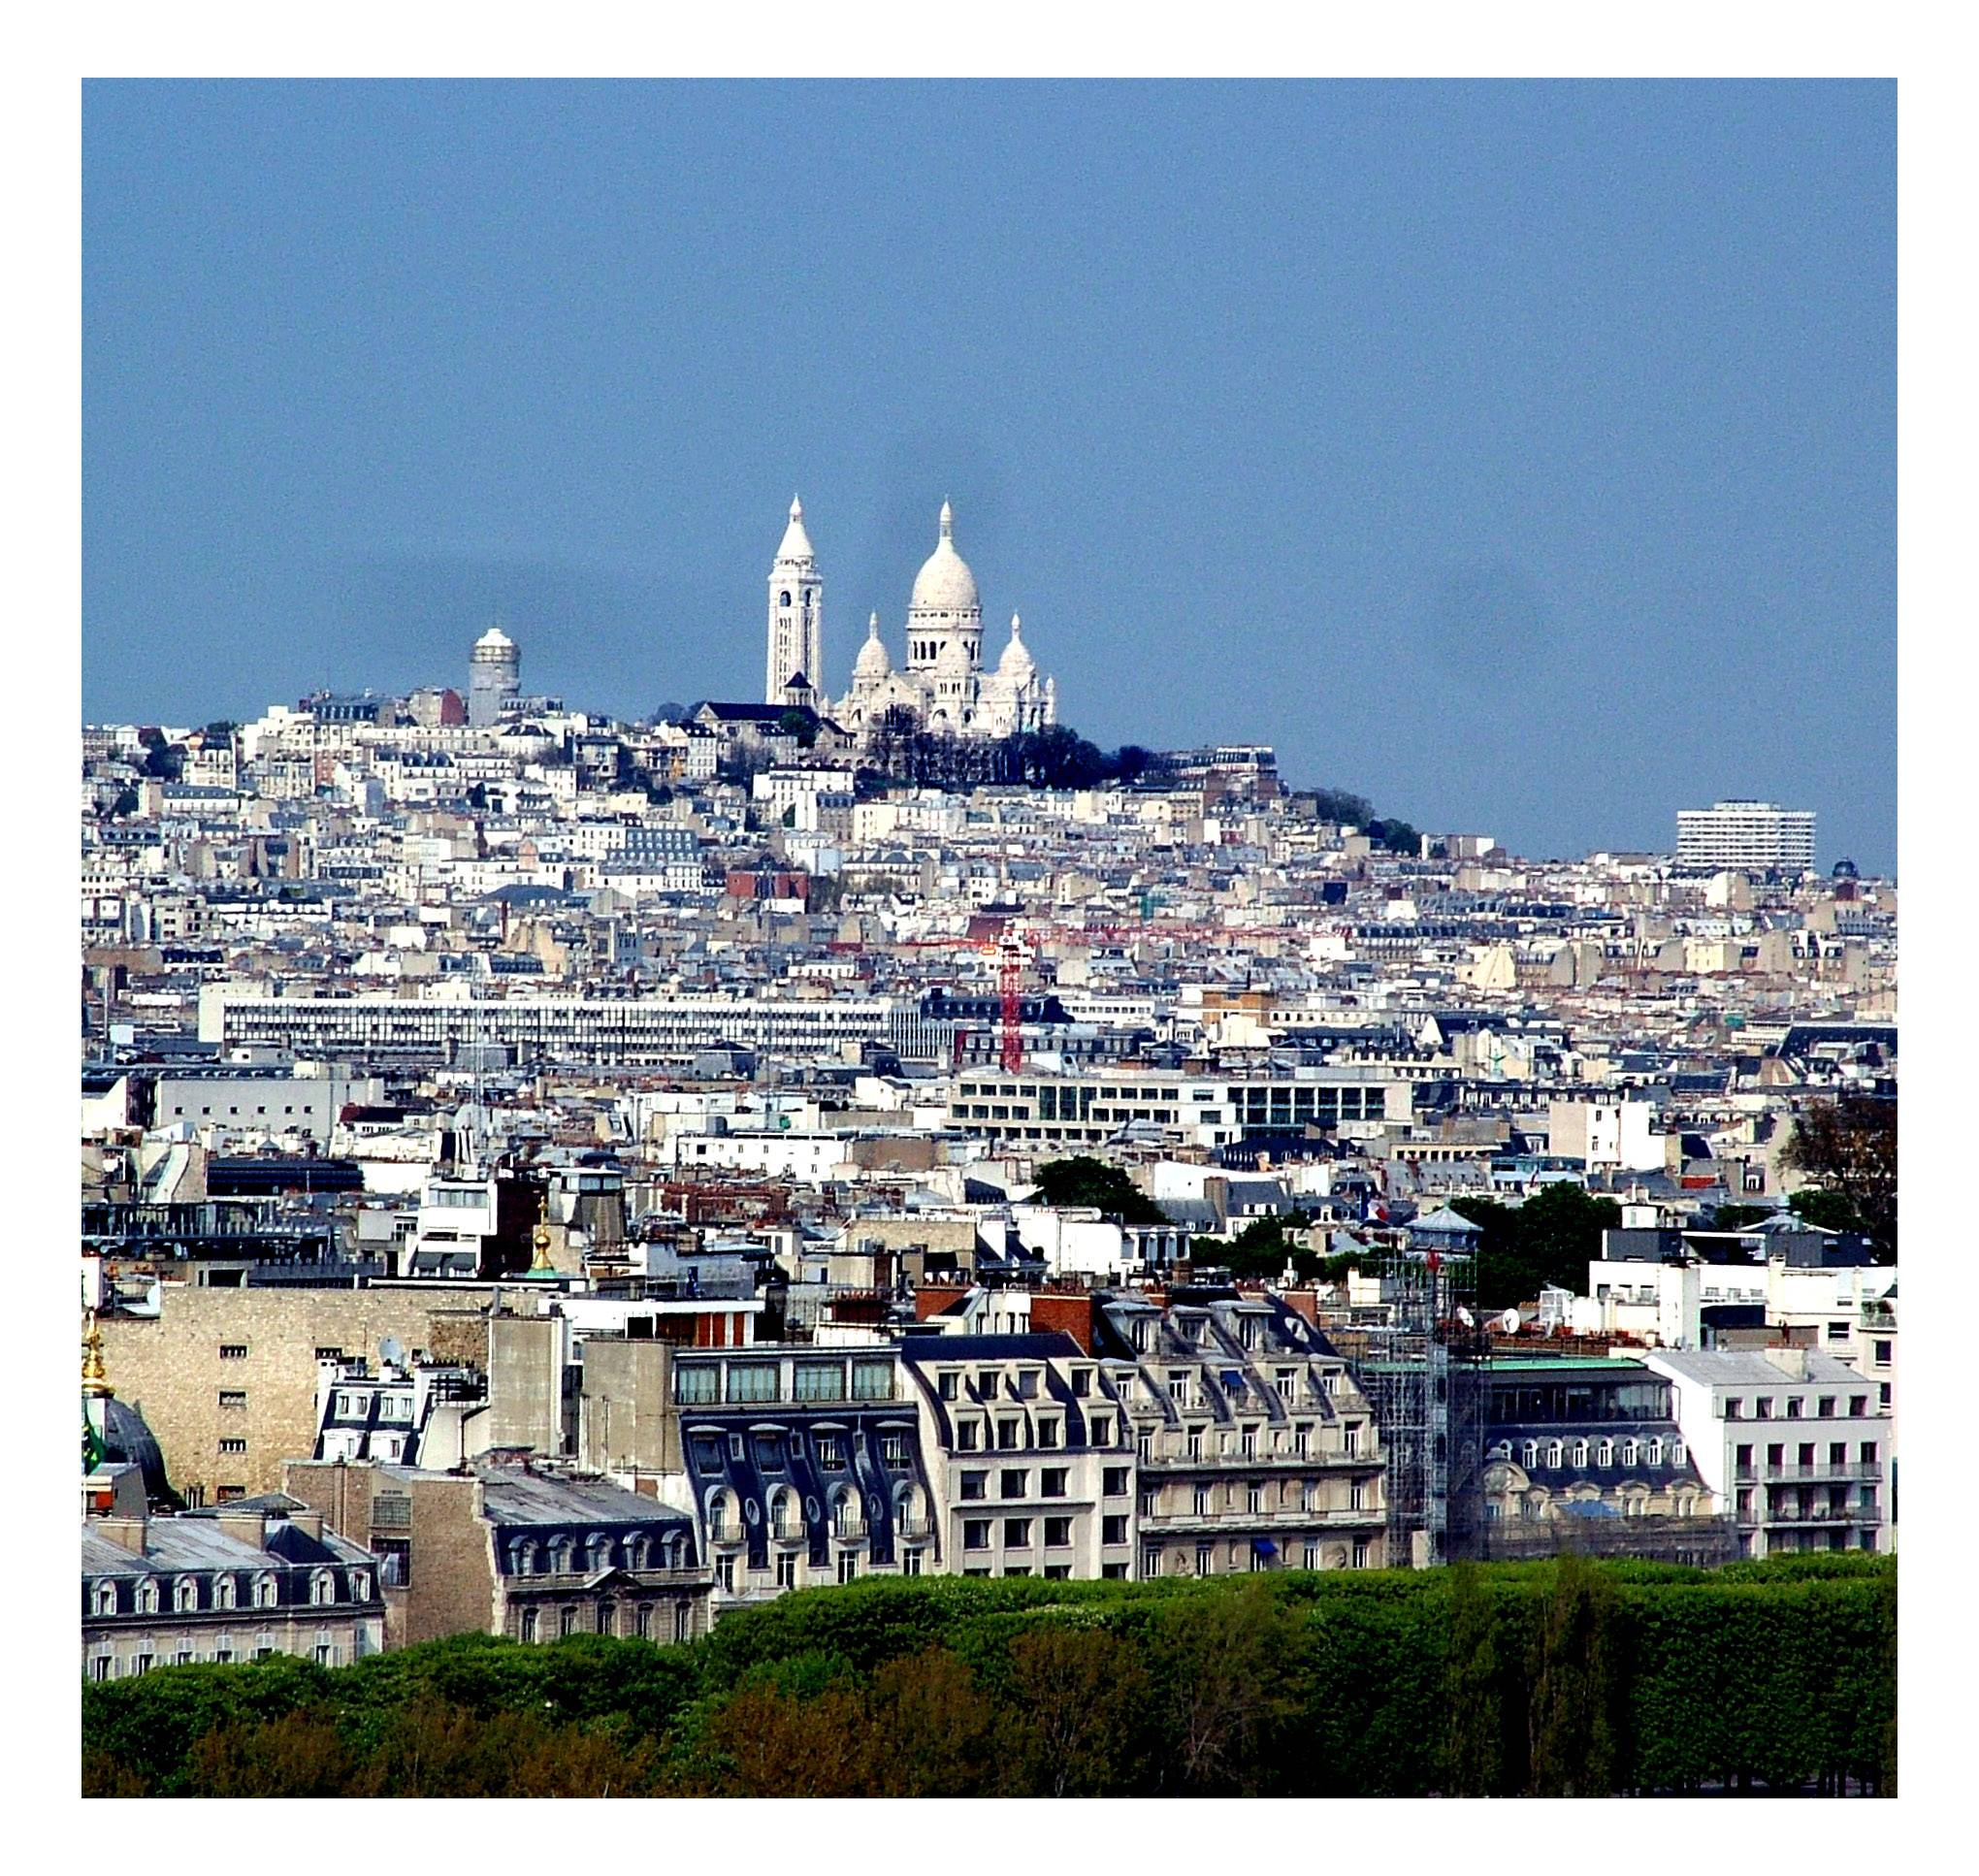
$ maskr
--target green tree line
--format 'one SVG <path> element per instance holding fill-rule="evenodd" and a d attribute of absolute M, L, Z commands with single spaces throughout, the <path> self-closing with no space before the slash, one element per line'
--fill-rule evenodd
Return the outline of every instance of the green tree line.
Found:
<path fill-rule="evenodd" d="M 1593 1795 L 1758 1789 L 1895 1792 L 1896 1561 L 1845 1553 L 1703 1569 L 1577 1559 L 1425 1571 L 1294 1572 L 1144 1583 L 887 1578 L 795 1593 L 725 1618 L 710 1637 L 678 1646 L 586 1635 L 533 1647 L 478 1635 L 411 1647 L 333 1670 L 287 1657 L 236 1666 L 193 1666 L 82 1688 L 82 1783 L 91 1795 Z"/>

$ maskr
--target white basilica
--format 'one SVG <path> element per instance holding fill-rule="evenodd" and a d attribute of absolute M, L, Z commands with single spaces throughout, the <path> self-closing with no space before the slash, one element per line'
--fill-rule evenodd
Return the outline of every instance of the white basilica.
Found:
<path fill-rule="evenodd" d="M 1056 722 L 1055 680 L 1039 674 L 1014 614 L 1010 636 L 993 670 L 983 668 L 981 607 L 975 576 L 954 547 L 952 511 L 946 501 L 941 508 L 937 545 L 915 578 L 906 617 L 907 664 L 896 670 L 880 634 L 879 614 L 873 612 L 848 693 L 834 704 L 827 701 L 818 682 L 822 665 L 822 586 L 798 500 L 793 500 L 788 527 L 770 572 L 765 704 L 805 704 L 862 738 L 890 711 L 904 711 L 927 730 L 985 740 L 1044 728 Z"/>

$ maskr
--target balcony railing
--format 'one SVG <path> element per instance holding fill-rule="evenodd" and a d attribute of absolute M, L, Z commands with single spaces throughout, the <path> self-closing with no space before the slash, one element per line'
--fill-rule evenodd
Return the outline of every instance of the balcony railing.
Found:
<path fill-rule="evenodd" d="M 1872 1482 L 1880 1480 L 1883 1468 L 1878 1464 L 1846 1463 L 1839 1465 L 1741 1467 L 1735 1472 L 1735 1482 L 1740 1485 L 1784 1484 L 1818 1482 Z"/>

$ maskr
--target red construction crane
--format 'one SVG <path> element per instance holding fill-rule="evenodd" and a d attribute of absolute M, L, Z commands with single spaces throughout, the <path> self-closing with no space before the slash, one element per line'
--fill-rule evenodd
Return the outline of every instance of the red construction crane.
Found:
<path fill-rule="evenodd" d="M 1023 958 L 1022 948 L 1016 939 L 1007 937 L 1002 945 L 1000 974 L 1001 1005 L 1000 1019 L 1001 1067 L 1005 1073 L 1015 1074 L 1021 1071 L 1022 1064 L 1020 989 Z"/>

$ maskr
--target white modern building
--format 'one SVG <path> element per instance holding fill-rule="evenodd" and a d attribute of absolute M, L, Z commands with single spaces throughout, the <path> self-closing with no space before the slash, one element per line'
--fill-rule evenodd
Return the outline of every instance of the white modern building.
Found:
<path fill-rule="evenodd" d="M 1675 1417 L 1703 1482 L 1734 1512 L 1741 1553 L 1753 1557 L 1819 1550 L 1891 1549 L 1892 1428 L 1877 1412 L 1875 1386 L 1856 1371 L 1828 1355 L 1799 1347 L 1770 1347 L 1754 1350 L 1657 1350 L 1644 1358 L 1648 1369 L 1672 1380 Z"/>
<path fill-rule="evenodd" d="M 1770 802 L 1731 799 L 1718 801 L 1710 809 L 1678 811 L 1678 863 L 1742 870 L 1812 871 L 1814 864 L 1815 817 L 1812 811 L 1783 809 Z"/>

